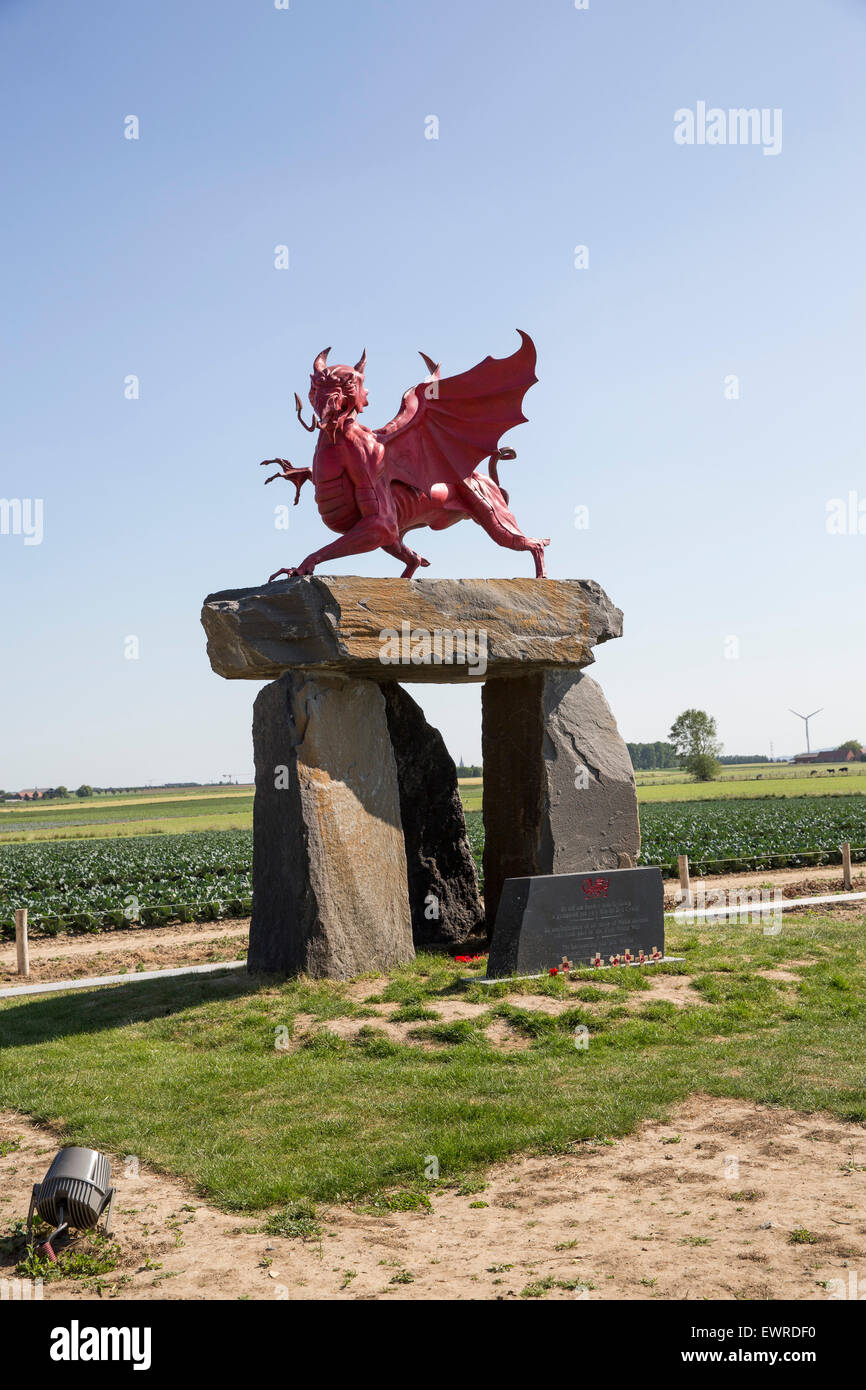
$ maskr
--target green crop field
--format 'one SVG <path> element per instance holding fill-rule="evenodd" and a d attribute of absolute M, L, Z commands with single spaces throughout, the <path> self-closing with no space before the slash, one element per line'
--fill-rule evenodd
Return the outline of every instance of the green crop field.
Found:
<path fill-rule="evenodd" d="M 660 865 L 672 874 L 676 873 L 678 854 L 688 854 L 695 872 L 721 872 L 741 866 L 727 861 L 743 858 L 752 860 L 756 869 L 840 861 L 839 847 L 843 841 L 851 842 L 854 860 L 866 859 L 866 797 L 859 795 L 847 796 L 832 795 L 797 798 L 735 799 L 685 803 L 667 802 L 641 805 L 640 816 L 642 840 L 641 863 Z"/>
<path fill-rule="evenodd" d="M 678 854 L 689 854 L 694 872 L 727 872 L 743 867 L 766 868 L 793 867 L 840 860 L 839 846 L 844 840 L 853 844 L 852 859 L 866 861 L 866 796 L 746 799 L 693 803 L 656 803 L 640 806 L 642 844 L 640 864 L 659 864 L 665 873 L 676 876 Z M 480 867 L 484 835 L 481 810 L 466 812 L 467 832 L 476 861 Z M 733 861 L 749 859 L 747 867 Z"/>
<path fill-rule="evenodd" d="M 51 933 L 69 929 L 83 931 L 122 926 L 135 919 L 146 925 L 160 925 L 169 920 L 208 920 L 248 914 L 251 909 L 251 873 L 252 839 L 250 830 L 242 830 L 58 844 L 14 845 L 0 848 L 0 936 L 13 933 L 15 907 L 28 907 L 35 932 Z"/>

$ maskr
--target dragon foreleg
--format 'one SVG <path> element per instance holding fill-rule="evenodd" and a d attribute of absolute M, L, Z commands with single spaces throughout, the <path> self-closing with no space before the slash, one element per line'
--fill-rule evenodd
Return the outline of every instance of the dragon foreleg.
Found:
<path fill-rule="evenodd" d="M 296 491 L 294 505 L 298 505 L 301 488 L 305 482 L 312 479 L 312 470 L 293 467 L 289 461 L 281 458 L 262 460 L 260 466 L 268 466 L 272 464 L 279 464 L 281 469 L 265 480 L 266 484 L 280 477 L 293 483 Z"/>

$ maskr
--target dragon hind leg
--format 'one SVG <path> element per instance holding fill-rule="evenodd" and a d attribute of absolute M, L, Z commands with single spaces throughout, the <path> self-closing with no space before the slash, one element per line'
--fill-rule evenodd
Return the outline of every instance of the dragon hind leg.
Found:
<path fill-rule="evenodd" d="M 487 533 L 500 546 L 514 550 L 531 552 L 535 568 L 535 578 L 546 577 L 544 549 L 549 543 L 549 538 L 539 539 L 526 536 L 521 530 L 515 518 L 508 508 L 501 489 L 487 477 L 476 474 L 466 481 L 462 490 L 462 504 L 470 515 Z"/>
<path fill-rule="evenodd" d="M 430 562 L 412 550 L 401 542 L 381 547 L 386 553 L 404 562 L 406 567 L 400 577 L 404 578 L 411 578 L 418 567 L 428 567 Z"/>

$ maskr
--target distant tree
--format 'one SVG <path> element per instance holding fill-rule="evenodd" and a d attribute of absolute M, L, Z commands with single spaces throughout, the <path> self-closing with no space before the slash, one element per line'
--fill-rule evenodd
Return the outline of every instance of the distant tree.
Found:
<path fill-rule="evenodd" d="M 93 789 L 90 785 L 82 784 L 76 791 L 75 795 L 82 799 L 93 795 Z"/>
<path fill-rule="evenodd" d="M 864 753 L 863 745 L 857 739 L 849 739 L 840 745 L 840 752 L 853 752 L 857 758 L 862 758 Z"/>
<path fill-rule="evenodd" d="M 716 720 L 705 711 L 694 709 L 688 709 L 679 715 L 671 726 L 669 737 L 676 750 L 680 765 L 699 781 L 709 781 L 718 776 L 720 768 L 718 757 L 722 746 L 717 737 Z"/>
<path fill-rule="evenodd" d="M 658 741 L 653 743 L 628 743 L 627 745 L 634 769 L 639 771 L 669 768 L 675 768 L 678 764 L 675 750 L 672 744 Z"/>
<path fill-rule="evenodd" d="M 633 768 L 637 771 L 646 769 L 644 745 L 628 742 L 627 747 Z"/>
<path fill-rule="evenodd" d="M 676 752 L 675 748 L 671 743 L 663 741 L 657 741 L 653 744 L 654 760 L 654 767 L 657 769 L 672 769 L 676 767 L 677 763 Z"/>
<path fill-rule="evenodd" d="M 62 784 L 55 789 L 56 798 L 66 798 L 70 795 L 67 787 Z"/>
<path fill-rule="evenodd" d="M 698 753 L 690 756 L 686 765 L 688 770 L 696 781 L 708 782 L 714 780 L 719 774 L 720 766 L 717 759 L 711 754 Z"/>

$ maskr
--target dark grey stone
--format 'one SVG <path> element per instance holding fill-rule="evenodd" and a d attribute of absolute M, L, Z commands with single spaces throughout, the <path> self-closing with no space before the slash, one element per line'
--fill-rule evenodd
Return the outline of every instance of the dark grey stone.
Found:
<path fill-rule="evenodd" d="M 664 915 L 662 878 L 659 868 L 639 868 L 587 873 L 551 875 L 507 880 L 503 886 L 488 961 L 487 978 L 544 973 L 560 963 L 564 955 L 576 967 L 589 967 L 597 951 L 606 966 L 611 955 L 622 955 L 627 948 L 635 958 L 642 949 L 648 957 L 654 949 L 664 955 Z"/>
<path fill-rule="evenodd" d="M 416 947 L 439 943 L 456 945 L 483 930 L 484 911 L 478 890 L 477 874 L 467 836 L 455 765 L 438 730 L 427 723 L 423 710 L 398 683 L 381 686 L 396 764 L 401 814 L 405 843 L 413 937 Z"/>
<path fill-rule="evenodd" d="M 484 882 L 488 931 L 493 929 L 502 884 L 506 878 L 572 873 L 592 869 L 630 868 L 636 864 L 641 845 L 634 775 L 628 751 L 601 690 L 595 681 L 580 671 L 538 671 L 519 678 L 489 679 L 482 693 L 483 810 L 485 827 Z"/>
<path fill-rule="evenodd" d="M 249 971 L 345 979 L 374 970 L 386 971 L 413 958 L 405 851 L 400 817 L 396 767 L 385 716 L 385 703 L 378 686 L 370 682 L 287 674 L 258 693 L 254 708 L 253 735 L 256 770 L 253 858 L 253 905 L 248 959 Z"/>

